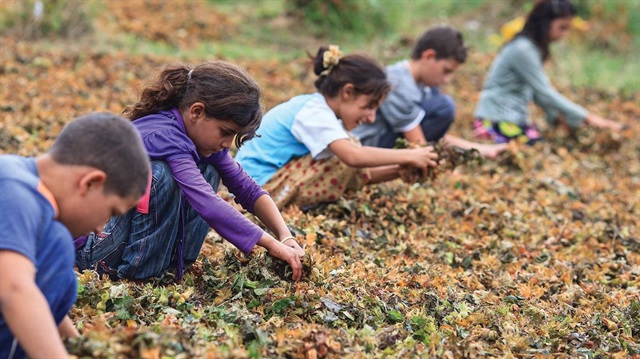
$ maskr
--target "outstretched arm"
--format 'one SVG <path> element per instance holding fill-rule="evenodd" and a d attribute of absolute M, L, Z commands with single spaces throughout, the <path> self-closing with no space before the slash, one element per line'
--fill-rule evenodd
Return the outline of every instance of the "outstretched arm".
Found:
<path fill-rule="evenodd" d="M 263 247 L 272 255 L 290 264 L 293 271 L 293 279 L 296 281 L 300 280 L 302 275 L 302 268 L 301 259 L 305 254 L 304 250 L 300 247 L 296 240 L 292 235 L 274 202 L 269 195 L 263 195 L 257 199 L 254 205 L 254 212 L 257 217 L 277 236 L 277 240 L 265 232 L 257 244 Z"/>
<path fill-rule="evenodd" d="M 330 149 L 338 158 L 351 167 L 362 168 L 383 166 L 390 165 L 408 165 L 426 170 L 428 166 L 436 167 L 436 163 L 437 155 L 430 146 L 413 149 L 388 149 L 365 146 L 361 147 L 354 145 L 350 140 L 344 139 L 333 141 L 329 146 Z"/>
<path fill-rule="evenodd" d="M 484 157 L 492 159 L 496 157 L 507 148 L 507 144 L 485 144 L 477 143 L 470 141 L 451 135 L 445 135 L 443 139 L 446 146 L 451 146 L 460 148 L 466 150 L 477 149 L 480 154 Z"/>
<path fill-rule="evenodd" d="M 269 195 L 264 195 L 259 197 L 254 205 L 255 214 L 276 236 L 281 241 L 288 237 L 292 238 L 282 242 L 287 246 L 293 248 L 298 255 L 300 257 L 304 256 L 305 252 L 299 245 L 296 240 L 292 235 L 275 203 Z"/>
<path fill-rule="evenodd" d="M 612 130 L 617 132 L 622 130 L 624 126 L 621 123 L 601 117 L 592 113 L 590 113 L 586 116 L 585 121 L 588 125 L 598 128 L 608 128 Z"/>
<path fill-rule="evenodd" d="M 61 337 L 66 338 L 72 338 L 77 337 L 80 335 L 69 316 L 67 314 L 63 320 L 58 326 L 59 334 L 60 332 Z"/>
<path fill-rule="evenodd" d="M 69 356 L 62 342 L 54 319 L 46 299 L 35 282 L 35 266 L 30 260 L 17 252 L 2 250 L 0 254 L 0 311 L 9 328 L 29 357 L 39 358 L 50 357 L 62 358 Z"/>
<path fill-rule="evenodd" d="M 292 235 L 291 233 L 280 213 L 280 212 L 270 196 L 265 194 L 259 197 L 254 204 L 254 214 L 274 233 L 276 237 L 281 239 Z"/>
<path fill-rule="evenodd" d="M 447 134 L 442 138 L 446 146 L 451 146 L 460 148 L 465 150 L 469 150 L 474 148 L 478 150 L 480 154 L 484 157 L 492 159 L 496 157 L 507 148 L 507 144 L 484 144 L 472 142 L 452 135 Z M 427 142 L 422 129 L 419 125 L 413 129 L 405 132 L 403 134 L 406 140 L 412 143 L 423 145 L 427 143 Z"/>
<path fill-rule="evenodd" d="M 421 126 L 417 126 L 412 129 L 408 131 L 403 132 L 404 137 L 408 142 L 420 145 L 426 145 L 427 143 L 426 138 L 423 131 Z"/>

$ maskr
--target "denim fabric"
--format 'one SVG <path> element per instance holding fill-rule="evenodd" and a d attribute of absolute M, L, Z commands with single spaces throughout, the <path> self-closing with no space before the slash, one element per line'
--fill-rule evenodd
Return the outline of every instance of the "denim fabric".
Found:
<path fill-rule="evenodd" d="M 89 234 L 86 245 L 76 252 L 76 263 L 80 270 L 95 269 L 121 278 L 142 279 L 159 276 L 176 262 L 175 253 L 179 234 L 181 190 L 172 176 L 171 170 L 167 163 L 162 161 L 152 161 L 152 184 L 148 214 L 141 214 L 134 208 L 121 217 L 112 217 L 101 234 Z M 186 266 L 196 260 L 210 227 L 185 200 L 185 231 L 183 257 Z M 217 172 L 212 165 L 203 164 L 199 167 L 205 178 L 217 192 L 220 180 Z"/>
<path fill-rule="evenodd" d="M 424 99 L 420 105 L 425 111 L 425 116 L 421 122 L 421 126 L 427 141 L 437 141 L 445 135 L 453 122 L 455 117 L 455 105 L 453 100 L 450 96 L 441 94 L 438 88 L 431 88 L 432 92 L 431 96 Z M 377 147 L 388 148 L 393 148 L 395 144 L 396 139 L 404 136 L 400 133 L 395 133 L 389 128 L 382 136 L 378 137 L 378 143 L 372 145 Z"/>

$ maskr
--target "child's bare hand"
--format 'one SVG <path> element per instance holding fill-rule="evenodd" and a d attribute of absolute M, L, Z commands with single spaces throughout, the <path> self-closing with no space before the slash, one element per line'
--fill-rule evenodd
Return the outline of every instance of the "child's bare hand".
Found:
<path fill-rule="evenodd" d="M 305 253 L 304 249 L 300 247 L 300 246 L 294 238 L 292 238 L 282 242 L 287 246 L 293 248 L 298 256 L 301 258 L 305 255 Z"/>
<path fill-rule="evenodd" d="M 426 146 L 424 147 L 410 149 L 411 153 L 410 161 L 408 164 L 414 167 L 420 168 L 424 170 L 428 167 L 435 167 L 439 164 L 437 163 L 438 155 L 432 146 Z"/>
<path fill-rule="evenodd" d="M 302 266 L 300 252 L 304 255 L 304 252 L 295 241 L 289 239 L 288 243 L 289 242 L 295 243 L 295 245 L 298 249 L 294 248 L 294 246 L 290 246 L 276 241 L 273 246 L 267 247 L 269 254 L 288 263 L 291 267 L 293 272 L 292 279 L 297 282 L 301 279 L 302 275 Z"/>
<path fill-rule="evenodd" d="M 497 158 L 498 155 L 507 149 L 507 143 L 503 144 L 479 144 L 474 147 L 479 151 L 480 155 L 486 158 L 493 159 Z"/>
<path fill-rule="evenodd" d="M 586 122 L 590 125 L 599 128 L 606 128 L 610 129 L 615 132 L 619 132 L 623 129 L 623 125 L 615 121 L 603 118 L 594 114 L 589 114 L 586 119 Z"/>

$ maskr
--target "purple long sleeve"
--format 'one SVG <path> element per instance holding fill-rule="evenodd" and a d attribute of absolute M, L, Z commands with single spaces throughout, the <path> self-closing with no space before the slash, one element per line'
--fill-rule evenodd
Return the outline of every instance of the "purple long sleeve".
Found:
<path fill-rule="evenodd" d="M 198 164 L 205 163 L 213 165 L 224 183 L 236 197 L 236 201 L 252 213 L 255 202 L 258 198 L 266 193 L 244 171 L 230 155 L 227 150 L 223 150 L 204 159 L 200 157 L 194 144 L 187 135 L 179 110 L 175 108 L 170 111 L 164 111 L 135 120 L 134 124 L 138 129 L 151 159 L 166 161 L 172 170 L 173 176 L 183 193 L 186 199 L 200 216 L 219 234 L 240 250 L 246 253 L 252 249 L 264 233 L 262 229 L 246 218 L 232 206 L 217 195 L 201 174 Z"/>
<path fill-rule="evenodd" d="M 254 214 L 254 205 L 256 201 L 260 196 L 269 194 L 256 183 L 254 179 L 247 174 L 239 163 L 229 154 L 228 150 L 224 150 L 211 156 L 204 161 L 207 163 L 213 164 L 218 172 L 222 181 L 229 191 L 235 195 L 235 201 L 248 211 Z"/>
<path fill-rule="evenodd" d="M 211 186 L 204 178 L 192 157 L 187 155 L 169 157 L 167 161 L 173 173 L 174 178 L 180 187 L 188 201 L 198 214 L 219 234 L 244 253 L 250 252 L 262 236 L 263 230 L 246 218 L 239 212 L 216 194 Z"/>

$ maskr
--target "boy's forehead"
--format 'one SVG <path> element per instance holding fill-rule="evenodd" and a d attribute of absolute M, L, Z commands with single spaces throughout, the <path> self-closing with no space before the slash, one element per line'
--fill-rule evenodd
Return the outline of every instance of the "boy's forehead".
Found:
<path fill-rule="evenodd" d="M 444 59 L 435 60 L 444 66 L 446 68 L 450 70 L 455 70 L 460 66 L 460 62 L 459 62 L 454 58 L 442 58 Z"/>
<path fill-rule="evenodd" d="M 433 51 L 431 59 L 436 61 L 434 62 L 439 63 L 443 62 L 452 67 L 453 67 L 457 68 L 461 63 L 454 57 L 438 58 L 437 53 L 434 49 L 427 49 L 422 52 L 431 51 Z M 419 60 L 419 61 L 426 60 L 424 56 L 422 56 Z"/>

